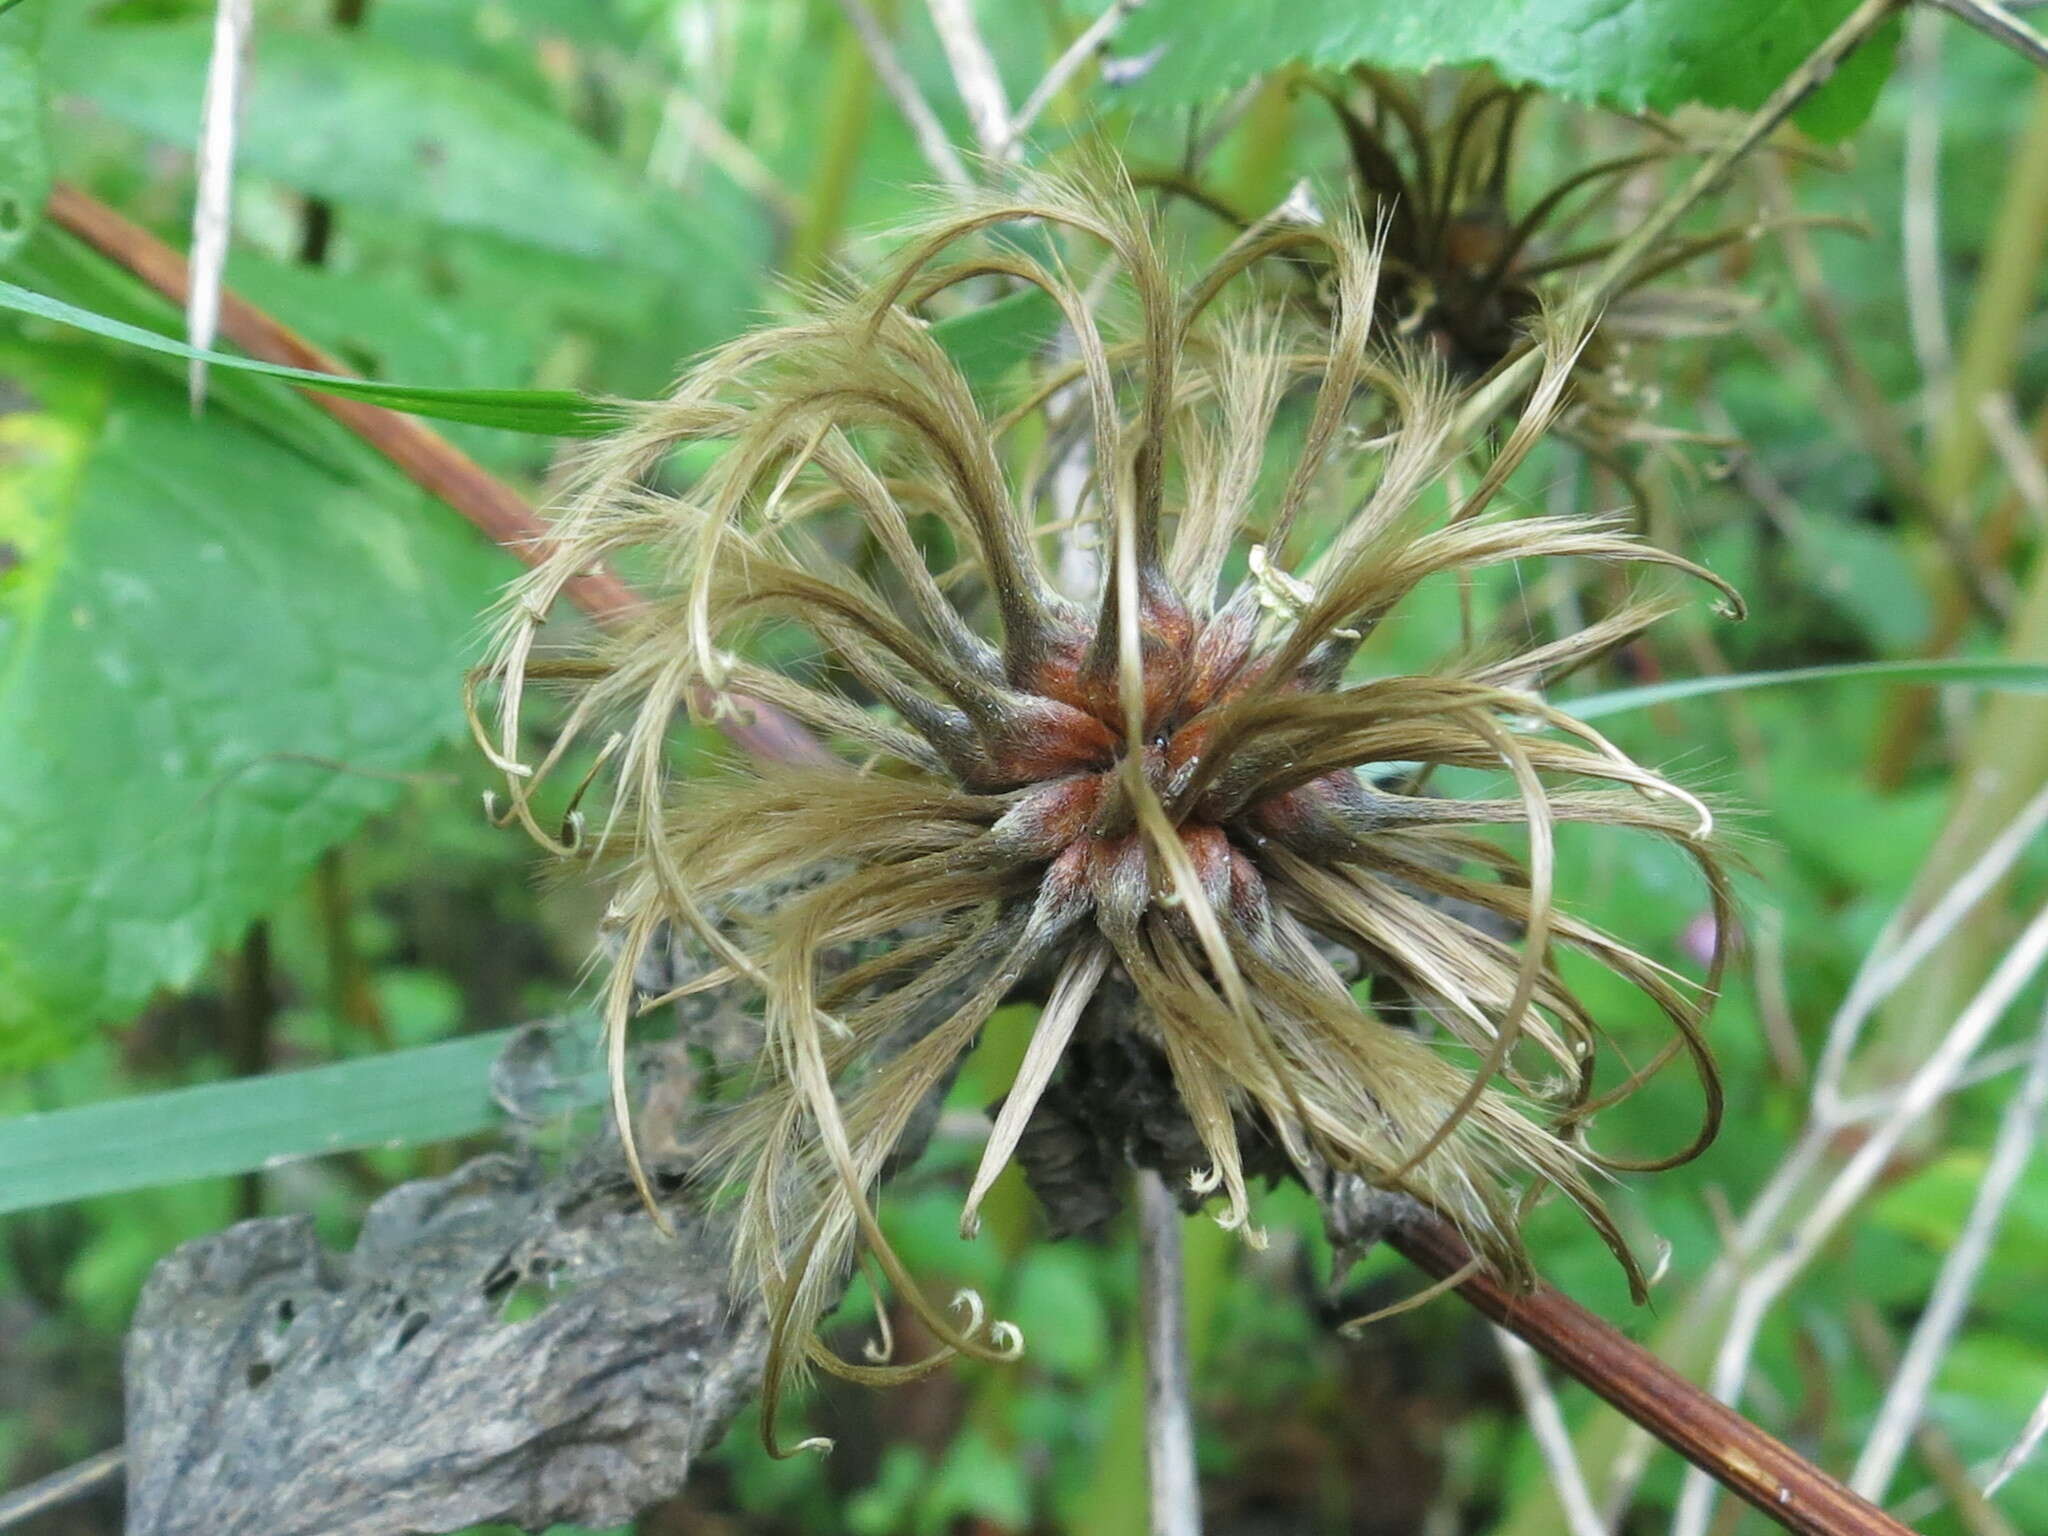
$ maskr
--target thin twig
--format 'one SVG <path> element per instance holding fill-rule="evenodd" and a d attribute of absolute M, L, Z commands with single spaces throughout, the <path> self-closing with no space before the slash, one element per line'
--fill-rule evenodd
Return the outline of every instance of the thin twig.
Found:
<path fill-rule="evenodd" d="M 194 348 L 209 349 L 217 331 L 223 275 L 230 237 L 237 122 L 253 17 L 253 0 L 216 0 L 209 66 L 202 101 L 200 130 L 196 156 L 197 181 L 191 235 L 193 277 L 185 303 L 187 339 Z M 205 397 L 206 363 L 195 358 L 188 363 L 188 394 L 193 411 L 199 411 Z"/>
<path fill-rule="evenodd" d="M 1991 444 L 2012 483 L 2012 495 L 2033 514 L 2039 532 L 2048 532 L 2048 466 L 2029 439 L 2015 411 L 2011 395 L 2004 390 L 1980 398 L 1977 411 Z"/>
<path fill-rule="evenodd" d="M 1929 0 L 1932 4 L 1964 21 L 1973 27 L 2018 52 L 2038 67 L 2048 68 L 2048 41 L 1994 0 Z"/>
<path fill-rule="evenodd" d="M 2022 1044 L 1986 1052 L 1955 1078 L 1950 1091 L 1957 1093 L 1993 1080 L 2028 1065 L 2032 1048 Z M 1841 1100 L 1837 1121 L 1838 1126 L 1846 1129 L 1887 1117 L 1894 1112 L 1899 1096 L 1899 1089 L 1886 1089 Z"/>
<path fill-rule="evenodd" d="M 1871 1128 L 1863 1142 L 1826 1184 L 1808 1212 L 1766 1258 L 1748 1270 L 1736 1288 L 1729 1322 L 1717 1353 L 1712 1380 L 1714 1394 L 1729 1404 L 1739 1403 L 1761 1327 L 1771 1309 L 1875 1183 L 1909 1130 L 1938 1102 L 2048 956 L 2048 906 L 2039 911 L 1906 1086 L 1894 1114 Z M 1690 1474 L 1681 1493 L 1673 1525 L 1674 1536 L 1705 1536 L 1712 1514 L 1715 1490 L 1698 1472 Z"/>
<path fill-rule="evenodd" d="M 866 0 L 838 0 L 840 8 L 857 36 L 875 74 L 908 123 L 923 156 L 942 181 L 957 189 L 971 188 L 973 181 L 930 105 L 902 63 L 884 27 Z"/>
<path fill-rule="evenodd" d="M 1912 1435 L 1919 1459 L 1933 1479 L 1933 1488 L 1923 1491 L 1923 1497 L 1931 1494 L 1947 1502 L 1970 1536 L 2021 1536 L 2017 1529 L 1977 1490 L 1971 1469 L 1938 1421 L 1923 1419 Z M 1888 1377 L 1898 1368 L 1899 1351 L 1879 1309 L 1866 1298 L 1857 1298 L 1847 1307 L 1847 1320 L 1863 1352 L 1879 1374 Z M 1902 1502 L 1892 1505 L 1902 1520 L 1911 1520 Z"/>
<path fill-rule="evenodd" d="M 1906 1528 L 1697 1386 L 1604 1321 L 1545 1284 L 1519 1295 L 1481 1266 L 1457 1284 L 1457 1292 L 1478 1311 L 1509 1331 L 1698 1467 L 1797 1536 L 1912 1536 Z M 1402 1219 L 1387 1230 L 1384 1240 L 1425 1272 L 1441 1280 L 1472 1265 L 1473 1253 L 1447 1222 L 1431 1214 Z"/>
<path fill-rule="evenodd" d="M 2000 1459 L 1996 1467 L 1984 1484 L 1983 1493 L 1987 1498 L 1995 1494 L 2025 1463 L 2048 1434 L 2048 1393 L 2044 1393 L 2015 1442 Z"/>
<path fill-rule="evenodd" d="M 2002 150 L 2006 161 L 1998 209 L 1971 286 L 1969 312 L 1925 457 L 1930 497 L 1954 515 L 1973 515 L 1986 442 L 1975 404 L 1984 396 L 2011 387 L 2023 356 L 2025 324 L 2034 313 L 2040 266 L 2048 249 L 2048 77 L 2034 86 L 2024 124 Z M 2023 705 L 1996 699 L 1982 706 L 1957 766 L 1950 821 L 1965 830 L 1960 850 L 2005 820 L 2018 786 L 2043 776 L 2041 764 L 2014 761 L 2015 736 L 2035 731 Z M 1928 740 L 1935 695 L 1931 689 L 1902 686 L 1894 690 L 1871 754 L 1870 779 L 1879 789 L 1896 790 Z M 1963 640 L 1969 615 L 1965 594 L 1948 571 L 1936 566 L 1928 572 L 1936 613 L 1921 654 L 1936 657 L 1949 654 Z M 2008 501 L 1986 518 L 1975 518 L 1982 563 L 1998 564 L 2010 539 Z M 2026 656 L 2041 637 L 2029 634 L 2023 605 L 2004 637 L 2013 655 Z M 1985 966 L 1965 940 L 1944 970 L 1957 977 Z M 1919 1042 L 1903 1038 L 1898 1054 L 1909 1057 L 1920 1050 Z M 1927 876 L 1941 879 L 1943 866 L 1933 865 Z M 2001 721 L 1997 736 L 1990 735 L 1992 718 Z"/>
<path fill-rule="evenodd" d="M 1495 1325 L 1492 1330 L 1522 1404 L 1526 1420 L 1556 1492 L 1572 1536 L 1609 1536 L 1594 1503 L 1555 1395 L 1543 1373 L 1536 1350 L 1508 1330 Z"/>
<path fill-rule="evenodd" d="M 1201 1512 L 1195 1459 L 1194 1430 L 1186 1336 L 1182 1229 L 1183 1215 L 1159 1174 L 1143 1169 L 1136 1175 L 1147 1437 L 1147 1458 L 1151 1536 L 1200 1536 Z"/>
<path fill-rule="evenodd" d="M 2013 595 L 2001 573 L 1980 569 L 1973 529 L 1954 509 L 1933 496 L 1883 389 L 1864 365 L 1822 267 L 1809 230 L 1793 216 L 1793 198 L 1782 167 L 1765 162 L 1762 179 L 1780 220 L 1778 239 L 1813 334 L 1829 364 L 1855 435 L 1880 469 L 1892 493 L 1935 533 L 1955 566 L 1959 581 L 1995 624 L 2009 619 Z"/>
<path fill-rule="evenodd" d="M 998 69 L 974 16 L 971 0 L 927 0 L 927 6 L 982 154 L 992 156 L 1011 138 L 1009 104 Z"/>
<path fill-rule="evenodd" d="M 1008 159 L 1014 155 L 1024 137 L 1056 96 L 1108 43 L 1125 19 L 1142 5 L 1145 0 L 1114 0 L 1063 52 L 1029 94 L 1010 121 L 1006 137 L 994 153 L 997 159 Z"/>
<path fill-rule="evenodd" d="M 804 212 L 803 202 L 745 142 L 736 136 L 710 107 L 682 87 L 671 87 L 663 109 L 663 127 L 698 147 L 738 186 L 774 211 L 785 222 L 794 226 Z M 684 178 L 672 163 L 650 168 L 663 183 L 680 189 Z"/>
<path fill-rule="evenodd" d="M 1959 1329 L 2008 1204 L 2038 1140 L 2043 1110 L 2048 1107 L 2048 1013 L 2044 1013 L 2023 1085 L 2005 1106 L 1989 1159 L 1964 1226 L 1944 1261 L 1850 1478 L 1851 1486 L 1873 1500 L 1883 1499 L 1925 1405 L 1936 1374 Z"/>
<path fill-rule="evenodd" d="M 122 1474 L 125 1468 L 125 1450 L 117 1446 L 52 1474 L 0 1498 L 0 1531 L 8 1530 L 34 1517 L 86 1496 Z"/>
<path fill-rule="evenodd" d="M 400 469 L 409 479 L 445 501 L 498 544 L 535 565 L 549 553 L 546 526 L 521 496 L 416 419 L 372 404 L 315 394 L 309 397 Z M 188 279 L 187 262 L 178 252 L 78 188 L 62 184 L 52 192 L 46 216 L 177 304 L 184 302 Z M 261 310 L 226 291 L 221 296 L 222 331 L 237 345 L 257 359 L 337 375 L 349 375 L 351 370 Z M 612 617 L 637 607 L 641 599 L 610 571 L 596 571 L 572 584 L 571 598 L 594 617 Z"/>
<path fill-rule="evenodd" d="M 414 418 L 372 404 L 314 393 L 308 397 L 412 480 L 524 562 L 535 565 L 549 554 L 552 545 L 547 525 L 521 495 Z M 176 304 L 184 301 L 188 277 L 184 256 L 78 188 L 61 184 L 50 195 L 45 216 L 133 274 Z M 339 375 L 350 374 L 340 363 L 261 310 L 224 290 L 221 299 L 221 331 L 257 359 Z M 739 747 L 771 761 L 815 761 L 824 750 L 800 723 L 761 701 L 735 698 L 737 709 L 719 712 L 719 728 Z M 566 589 L 571 601 L 599 622 L 617 622 L 631 615 L 643 600 L 614 573 L 600 565 L 573 580 Z"/>
<path fill-rule="evenodd" d="M 1911 96 L 1904 137 L 1901 235 L 1908 321 L 1921 378 L 1921 402 L 1930 432 L 1943 411 L 1954 368 L 1954 348 L 1942 276 L 1940 176 L 1942 129 L 1940 90 L 1942 75 L 1942 24 L 1930 11 L 1918 10 L 1909 17 L 1905 48 Z"/>
<path fill-rule="evenodd" d="M 1760 1020 L 1777 1069 L 1788 1084 L 1804 1080 L 1809 1069 L 1799 1037 L 1787 980 L 1785 924 L 1783 908 L 1773 905 L 1759 905 L 1752 924 L 1752 984 Z"/>
<path fill-rule="evenodd" d="M 1962 589 L 1992 623 L 2004 624 L 2017 599 L 2011 578 L 1997 565 L 1981 560 L 1971 529 L 1925 493 L 1925 483 L 1909 459 L 1879 452 L 1871 444 L 1902 441 L 1894 423 L 1885 437 L 1886 421 L 1859 409 L 1838 412 L 1845 435 L 1862 439 L 1867 454 L 1878 461 L 1890 490 L 1924 522 L 1947 554 Z M 1738 453 L 1733 462 L 1737 480 L 1795 545 L 1811 551 L 1814 539 L 1798 500 L 1776 481 L 1753 454 Z M 1772 326 L 1759 323 L 1746 328 L 1745 334 L 1787 371 L 1809 367 L 1811 359 Z M 1828 410 L 1836 394 L 1853 402 L 1859 394 L 1851 382 L 1856 365 L 1840 359 L 1827 374 L 1845 385 L 1824 397 L 1823 410 Z M 1739 430 L 1722 404 L 1708 401 L 1705 414 L 1725 436 L 1739 437 Z"/>
<path fill-rule="evenodd" d="M 1815 1081 L 1813 1117 L 1830 1135 L 1845 1103 L 1842 1088 L 1851 1055 L 1875 1009 L 1902 986 L 1910 973 L 1964 924 L 1972 910 L 1996 888 L 2024 850 L 2048 823 L 2048 789 L 2037 793 L 1941 896 L 1908 924 L 1912 901 L 1896 910 L 1865 959 L 1830 1023 Z"/>

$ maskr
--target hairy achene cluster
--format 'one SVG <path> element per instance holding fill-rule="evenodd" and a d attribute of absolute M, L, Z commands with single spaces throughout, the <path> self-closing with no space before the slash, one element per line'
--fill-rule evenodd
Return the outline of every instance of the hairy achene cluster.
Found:
<path fill-rule="evenodd" d="M 1006 1358 L 1020 1341 L 973 1298 L 938 1306 L 903 1269 L 874 1213 L 874 1187 L 913 1114 L 951 1075 L 996 1008 L 1028 982 L 1047 998 L 964 1204 L 963 1230 L 1012 1151 L 1089 1001 L 1113 974 L 1127 979 L 1210 1161 L 1196 1187 L 1255 1242 L 1240 1135 L 1268 1138 L 1299 1168 L 1349 1172 L 1434 1206 L 1507 1276 L 1526 1279 L 1520 1208 L 1546 1185 L 1580 1207 L 1640 1281 L 1594 1190 L 1600 1170 L 1677 1162 L 1713 1136 L 1720 1100 L 1700 1027 L 1720 966 L 1695 985 L 1555 905 L 1557 825 L 1593 821 L 1667 840 L 1691 854 L 1729 932 L 1707 808 L 1541 697 L 1545 683 L 1639 637 L 1677 598 L 1633 597 L 1582 629 L 1450 654 L 1426 674 L 1375 671 L 1371 640 L 1421 584 L 1514 563 L 1566 559 L 1709 574 L 1600 520 L 1509 515 L 1502 487 L 1563 415 L 1584 326 L 1544 323 L 1545 370 L 1510 419 L 1479 421 L 1438 357 L 1405 353 L 1380 320 L 1381 250 L 1357 215 L 1252 226 L 1215 263 L 1181 280 L 1130 187 L 1106 176 L 955 203 L 914 231 L 879 282 L 798 295 L 798 315 L 716 350 L 588 457 L 564 499 L 553 553 L 512 591 L 489 668 L 501 705 L 478 738 L 505 773 L 514 815 L 557 851 L 604 865 L 621 945 L 606 996 L 615 1063 L 635 1010 L 634 962 L 669 932 L 693 933 L 716 963 L 695 985 L 736 987 L 756 1000 L 764 1036 L 753 1091 L 726 1122 L 717 1158 L 738 1203 L 736 1271 L 767 1296 L 774 1325 L 766 1432 L 785 1377 L 808 1362 L 863 1381 L 897 1381 L 958 1354 Z M 1065 325 L 1000 412 L 979 398 L 924 318 L 932 306 L 995 285 L 1041 290 Z M 939 1342 L 927 1360 L 860 1364 L 832 1356 L 814 1330 L 851 1262 L 865 1253 Z M 1682 1055 L 1705 1085 L 1699 1133 L 1667 1156 L 1624 1161 L 1587 1144 L 1591 1116 Z M 1625 978 L 1671 1025 L 1663 1050 L 1601 1078 L 1602 1031 L 1557 966 L 1570 950 Z M 541 648 L 541 623 L 578 573 L 622 556 L 657 578 L 641 611 L 560 651 Z M 673 729 L 681 712 L 728 717 L 768 707 L 804 727 L 778 754 L 683 771 Z M 533 810 L 535 789 L 587 738 L 612 785 L 599 832 L 563 842 Z M 1383 1017 L 1331 962 L 1347 950 L 1414 1006 Z M 567 698 L 543 757 L 526 761 L 529 683 Z M 1267 273 L 1312 250 L 1332 275 L 1315 305 Z M 716 457 L 686 491 L 662 488 L 674 449 L 711 442 Z M 738 898 L 779 881 L 780 906 L 733 916 Z M 850 970 L 825 960 L 880 943 Z"/>

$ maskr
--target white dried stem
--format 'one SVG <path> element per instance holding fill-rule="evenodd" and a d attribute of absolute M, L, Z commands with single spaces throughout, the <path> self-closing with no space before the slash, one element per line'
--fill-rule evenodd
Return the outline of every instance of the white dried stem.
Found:
<path fill-rule="evenodd" d="M 1911 94 L 1904 139 L 1901 226 L 1906 303 L 1910 333 L 1922 381 L 1922 413 L 1929 426 L 1943 414 L 1954 365 L 1954 351 L 1941 270 L 1941 218 L 1939 180 L 1942 128 L 1940 93 L 1942 73 L 1940 20 L 1926 10 L 1917 10 L 1908 18 L 1905 51 Z"/>
<path fill-rule="evenodd" d="M 1681 1331 L 1704 1329 L 1726 1303 L 1737 1284 L 1789 1220 L 1789 1213 L 1817 1176 L 1842 1132 L 1899 1117 L 1912 1082 L 1854 1096 L 1843 1095 L 1840 1084 L 1863 1026 L 1876 1009 L 1903 985 L 1917 965 L 1961 926 L 1978 903 L 2002 881 L 2025 848 L 2048 822 L 2048 790 L 2043 790 L 1917 919 L 1911 899 L 1896 910 L 1871 946 L 1845 998 L 1830 1021 L 1814 1083 L 1807 1122 L 1728 1237 L 1721 1252 L 1687 1298 L 1675 1326 Z M 1618 1523 L 1649 1465 L 1655 1446 L 1647 1434 L 1635 1430 L 1625 1440 L 1608 1470 L 1604 1511 Z M 1955 1073 L 1944 1091 L 1953 1092 L 2019 1065 L 2010 1052 L 1989 1053 Z"/>
<path fill-rule="evenodd" d="M 2048 906 L 2036 915 L 1900 1094 L 1896 1114 L 1874 1126 L 1853 1155 L 1832 1175 L 1810 1208 L 1762 1262 L 1749 1271 L 1735 1289 L 1729 1324 L 1717 1355 L 1710 1390 L 1732 1407 L 1740 1403 L 1758 1336 L 1770 1310 L 1869 1191 L 1906 1135 L 1952 1086 L 2013 1001 L 2048 958 Z M 1688 1474 L 1673 1523 L 1673 1536 L 1706 1536 L 1717 1496 L 1715 1485 L 1695 1470 Z"/>
<path fill-rule="evenodd" d="M 672 87 L 664 104 L 661 132 L 650 160 L 650 174 L 656 181 L 679 190 L 688 184 L 691 151 L 701 152 L 735 184 L 793 223 L 803 213 L 803 201 L 791 191 L 746 143 L 733 134 L 710 106 L 682 87 Z"/>
<path fill-rule="evenodd" d="M 1201 1516 L 1186 1335 L 1181 1211 L 1159 1174 L 1143 1169 L 1136 1178 L 1141 1286 L 1140 1290 L 1147 1434 L 1147 1462 L 1151 1536 L 1200 1536 Z"/>
<path fill-rule="evenodd" d="M 1983 1492 L 1987 1498 L 1996 1493 L 2025 1463 L 2048 1434 L 2048 1392 L 2044 1394 L 2031 1414 L 2019 1437 L 2002 1457 L 1984 1485 Z"/>
<path fill-rule="evenodd" d="M 2030 1045 L 2020 1044 L 1987 1052 L 1956 1078 L 1951 1091 L 1959 1092 L 2027 1066 L 2032 1054 Z M 1894 1112 L 1899 1096 L 1898 1089 L 1889 1089 L 1860 1095 L 1842 1101 L 1839 1125 L 1846 1128 L 1885 1118 Z"/>
<path fill-rule="evenodd" d="M 1885 1395 L 1875 1423 L 1850 1478 L 1852 1489 L 1881 1504 L 1912 1434 L 1920 1422 L 1935 1376 L 1961 1325 L 2006 1208 L 2038 1140 L 2043 1109 L 2048 1107 L 2048 1013 L 2044 1013 L 2021 1088 L 2004 1109 L 1987 1166 L 1962 1230 L 1946 1258 Z"/>
<path fill-rule="evenodd" d="M 1005 139 L 993 152 L 998 159 L 1013 159 L 1022 140 L 1060 91 L 1105 47 L 1126 18 L 1143 4 L 1145 0 L 1116 0 L 1089 25 L 1057 59 L 1027 97 L 1011 119 Z"/>
<path fill-rule="evenodd" d="M 1931 0 L 1934 4 L 2017 52 L 2040 68 L 2048 68 L 2048 41 L 1995 0 Z"/>
<path fill-rule="evenodd" d="M 1608 1536 L 1608 1528 L 1596 1508 L 1560 1408 L 1533 1348 L 1510 1332 L 1496 1326 L 1492 1330 L 1522 1404 L 1525 1417 L 1556 1492 L 1571 1536 Z"/>
<path fill-rule="evenodd" d="M 193 216 L 186 312 L 187 341 L 195 348 L 209 349 L 217 333 L 224 268 L 230 236 L 237 121 L 249 39 L 253 23 L 253 0 L 217 0 L 209 65 L 196 152 L 197 183 Z M 207 364 L 195 358 L 188 365 L 188 392 L 194 412 L 204 403 Z"/>
<path fill-rule="evenodd" d="M 1011 136 L 1008 102 L 996 63 L 981 33 L 973 12 L 973 0 L 926 0 L 929 11 L 981 152 L 994 157 Z"/>
<path fill-rule="evenodd" d="M 882 23 L 865 0 L 838 0 L 841 10 L 856 33 L 876 75 L 907 122 L 923 156 L 939 178 L 953 188 L 963 190 L 971 187 L 974 182 L 930 105 L 906 69 Z"/>
<path fill-rule="evenodd" d="M 2048 789 L 2035 796 L 1965 872 L 1920 917 L 1902 939 L 1897 936 L 1911 904 L 1896 912 L 1870 951 L 1831 1023 L 1815 1078 L 1813 1118 L 1822 1122 L 1838 1122 L 1842 1100 L 1841 1086 L 1850 1057 L 1865 1025 L 1878 1007 L 1900 987 L 1918 964 L 1951 936 L 1980 901 L 2000 883 L 2018 856 L 2048 822 Z"/>
<path fill-rule="evenodd" d="M 2001 390 L 1978 399 L 1978 417 L 2016 492 L 2036 522 L 2037 531 L 2048 531 L 2048 467 L 2030 442 L 2009 393 Z"/>

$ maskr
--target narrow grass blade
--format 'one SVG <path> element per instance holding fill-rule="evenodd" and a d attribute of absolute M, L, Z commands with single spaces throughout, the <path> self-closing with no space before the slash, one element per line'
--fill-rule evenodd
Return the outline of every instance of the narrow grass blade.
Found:
<path fill-rule="evenodd" d="M 211 366 L 278 378 L 303 388 L 369 402 L 414 415 L 548 436 L 597 436 L 613 429 L 623 405 L 570 390 L 492 390 L 413 385 L 330 375 L 194 347 L 165 334 L 95 313 L 10 283 L 0 282 L 0 308 L 67 325 L 106 339 Z M 976 391 L 987 389 L 1049 338 L 1058 319 L 1057 308 L 1043 295 L 1031 290 L 934 325 L 933 335 L 953 356 Z"/>
<path fill-rule="evenodd" d="M 2004 660 L 1953 660 L 1832 664 L 1767 672 L 1701 676 L 1611 691 L 1561 702 L 1559 707 L 1579 719 L 1590 720 L 1700 696 L 1797 684 L 1855 681 L 1880 683 L 1961 684 L 2003 691 L 2048 692 L 2048 665 Z"/>
<path fill-rule="evenodd" d="M 163 334 L 89 311 L 8 283 L 0 282 L 0 308 L 68 325 L 106 339 L 222 368 L 274 377 L 327 394 L 363 400 L 411 414 L 551 436 L 592 436 L 612 429 L 614 408 L 604 401 L 572 391 L 548 390 L 482 390 L 389 383 L 313 372 L 194 347 Z"/>
<path fill-rule="evenodd" d="M 327 1066 L 178 1089 L 0 1121 L 0 1214 L 191 1180 L 239 1174 L 305 1158 L 370 1147 L 434 1142 L 484 1131 L 505 1118 L 492 1096 L 492 1066 L 517 1030 L 502 1030 Z M 602 1087 L 602 1074 L 594 1072 L 574 1084 L 573 1101 L 593 1102 Z"/>

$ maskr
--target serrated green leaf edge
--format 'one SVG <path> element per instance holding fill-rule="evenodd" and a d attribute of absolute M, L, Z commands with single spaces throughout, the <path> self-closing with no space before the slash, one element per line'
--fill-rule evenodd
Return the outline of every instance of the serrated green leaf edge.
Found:
<path fill-rule="evenodd" d="M 1759 107 L 1786 72 L 1851 12 L 1854 0 L 1713 0 L 1527 0 L 1489 5 L 1480 0 L 1181 0 L 1180 5 L 1144 8 L 1121 32 L 1117 50 L 1127 58 L 1155 61 L 1116 97 L 1139 109 L 1198 105 L 1258 77 L 1299 64 L 1312 69 L 1343 69 L 1360 62 L 1415 73 L 1483 66 L 1513 85 L 1529 85 L 1571 99 L 1626 112 L 1671 111 L 1692 103 L 1747 112 Z M 1896 16 L 1848 60 L 1797 115 L 1802 128 L 1824 139 L 1842 139 L 1862 123 L 1893 63 L 1899 33 Z M 1747 9 L 1750 25 L 1727 28 L 1717 47 L 1659 15 L 1733 16 Z M 1741 44 L 1745 35 L 1776 54 L 1773 67 L 1759 71 Z M 1635 34 L 1632 47 L 1588 46 L 1593 30 Z"/>
<path fill-rule="evenodd" d="M 1968 684 L 2002 691 L 2048 692 L 2048 664 L 1998 660 L 1958 660 L 1830 664 L 1773 671 L 1696 677 L 1618 690 L 1560 702 L 1558 708 L 1579 719 L 1590 720 L 1695 697 L 1809 682 L 1847 681 Z"/>

